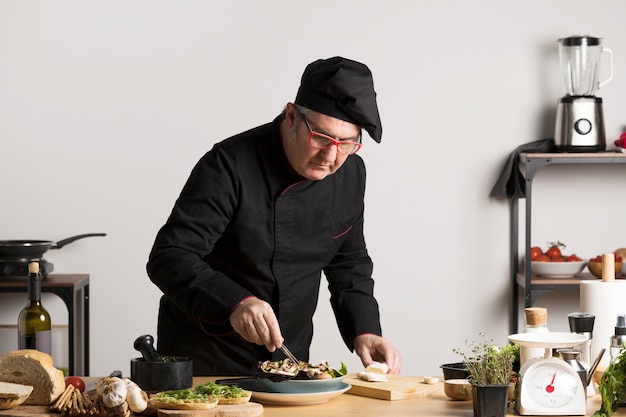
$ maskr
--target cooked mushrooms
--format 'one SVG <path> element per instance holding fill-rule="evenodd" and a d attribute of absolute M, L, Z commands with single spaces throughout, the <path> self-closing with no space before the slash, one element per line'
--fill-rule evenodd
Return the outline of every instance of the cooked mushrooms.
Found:
<path fill-rule="evenodd" d="M 287 359 L 280 361 L 265 361 L 260 364 L 261 371 L 269 374 L 280 375 L 291 377 L 296 377 L 293 379 L 326 379 L 333 378 L 333 373 L 334 369 L 325 361 L 324 361 L 318 365 L 314 365 L 304 362 L 295 363 L 289 359 Z"/>

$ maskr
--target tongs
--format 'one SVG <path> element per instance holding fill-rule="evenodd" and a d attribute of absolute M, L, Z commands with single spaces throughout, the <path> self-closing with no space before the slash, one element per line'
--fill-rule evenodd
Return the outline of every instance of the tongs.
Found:
<path fill-rule="evenodd" d="M 296 364 L 300 363 L 300 362 L 291 352 L 286 346 L 284 343 L 279 349 L 292 361 Z"/>
<path fill-rule="evenodd" d="M 216 380 L 214 383 L 230 385 L 234 384 L 244 388 L 249 384 L 259 384 L 258 380 L 267 379 L 273 382 L 280 383 L 278 382 L 289 380 L 296 376 L 296 373 L 289 374 L 285 373 L 275 373 L 265 372 L 262 368 L 262 364 L 265 362 L 259 361 L 253 368 L 251 377 L 236 378 L 232 378 Z M 301 363 L 284 344 L 278 349 L 283 352 L 290 361 L 297 365 Z M 238 385 L 242 383 L 247 384 L 245 385 Z"/>

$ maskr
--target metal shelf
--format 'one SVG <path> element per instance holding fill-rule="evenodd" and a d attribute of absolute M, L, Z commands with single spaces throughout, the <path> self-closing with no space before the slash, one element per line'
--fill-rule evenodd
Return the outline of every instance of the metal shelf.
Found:
<path fill-rule="evenodd" d="M 89 274 L 50 274 L 41 280 L 41 291 L 55 294 L 64 302 L 68 310 L 68 326 L 69 330 L 68 339 L 69 356 L 68 361 L 69 375 L 89 376 Z M 27 292 L 28 280 L 23 277 L 0 277 L 0 293 L 14 293 Z"/>
<path fill-rule="evenodd" d="M 524 292 L 524 308 L 531 307 L 538 296 L 551 291 L 578 290 L 580 280 L 585 279 L 585 275 L 581 274 L 581 278 L 574 278 L 570 280 L 554 280 L 536 279 L 531 273 L 529 256 L 525 256 L 523 272 L 520 272 L 519 249 L 520 218 L 519 213 L 519 199 L 515 198 L 511 200 L 511 252 L 513 293 L 512 298 L 512 314 L 511 333 L 517 333 L 519 329 L 519 292 L 521 288 Z M 547 166 L 553 165 L 606 164 L 626 164 L 626 154 L 619 152 L 600 152 L 596 153 L 520 153 L 518 163 L 525 178 L 525 218 L 523 219 L 525 239 L 524 248 L 524 254 L 530 253 L 532 239 L 531 234 L 532 188 L 534 177 L 538 171 Z"/>

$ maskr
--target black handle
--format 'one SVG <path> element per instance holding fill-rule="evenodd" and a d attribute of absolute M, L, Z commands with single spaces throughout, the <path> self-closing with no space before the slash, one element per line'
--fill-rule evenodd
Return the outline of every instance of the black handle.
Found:
<path fill-rule="evenodd" d="M 51 245 L 50 249 L 59 249 L 68 244 L 77 240 L 88 237 L 102 236 L 106 236 L 106 233 L 87 233 L 89 234 L 84 234 L 70 237 L 59 241 Z"/>
<path fill-rule="evenodd" d="M 235 377 L 231 378 L 221 379 L 215 381 L 216 384 L 231 385 L 237 385 L 242 382 L 244 383 L 249 382 L 255 382 L 259 379 L 255 377 Z"/>
<path fill-rule="evenodd" d="M 151 335 L 142 335 L 135 340 L 134 344 L 134 348 L 142 353 L 143 357 L 146 362 L 163 362 L 163 358 L 159 355 L 155 349 L 153 344 L 154 340 Z"/>

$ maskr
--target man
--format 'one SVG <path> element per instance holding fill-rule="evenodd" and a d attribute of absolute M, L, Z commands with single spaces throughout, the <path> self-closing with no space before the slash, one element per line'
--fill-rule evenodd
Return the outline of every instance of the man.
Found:
<path fill-rule="evenodd" d="M 158 349 L 161 354 L 185 356 L 193 359 L 194 375 L 248 375 L 257 361 L 284 359 L 279 349 L 284 342 L 299 360 L 308 361 L 313 331 L 312 317 L 316 308 L 322 270 L 328 281 L 332 306 L 344 343 L 358 354 L 365 367 L 374 361 L 387 363 L 390 373 L 399 374 L 401 367 L 401 356 L 390 342 L 382 337 L 377 303 L 373 295 L 372 262 L 367 252 L 363 234 L 365 167 L 361 158 L 354 154 L 361 146 L 361 128 L 365 129 L 376 142 L 380 142 L 382 131 L 371 73 L 365 65 L 340 57 L 314 61 L 306 68 L 294 103 L 287 103 L 282 113 L 272 122 L 239 134 L 215 145 L 195 166 L 168 219 L 157 235 L 147 266 L 149 277 L 164 293 L 160 305 L 158 328 Z"/>

